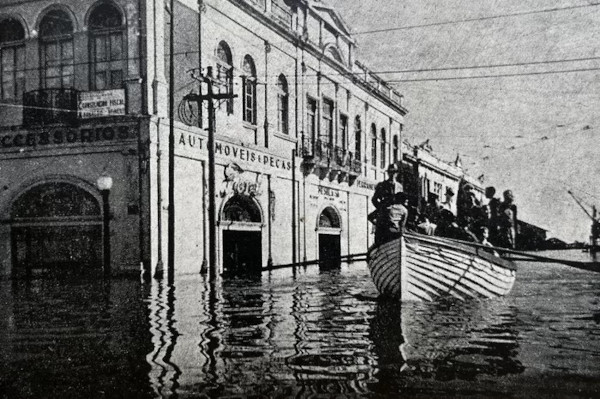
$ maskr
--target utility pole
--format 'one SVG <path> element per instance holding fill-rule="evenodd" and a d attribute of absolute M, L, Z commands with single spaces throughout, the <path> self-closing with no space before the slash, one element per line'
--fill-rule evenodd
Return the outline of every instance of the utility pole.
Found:
<path fill-rule="evenodd" d="M 174 278 L 175 234 L 175 180 L 174 165 L 175 159 L 174 107 L 174 43 L 175 39 L 174 34 L 174 0 L 170 0 L 169 14 L 170 16 L 170 36 L 169 47 L 170 51 L 169 58 L 169 136 L 168 159 L 168 178 L 169 182 L 168 189 L 168 242 L 167 253 L 168 259 L 167 276 L 169 282 L 173 282 Z"/>
<path fill-rule="evenodd" d="M 198 109 L 201 109 L 203 101 L 207 101 L 208 111 L 208 193 L 209 197 L 208 206 L 209 230 L 209 280 L 214 281 L 218 273 L 216 261 L 216 208 L 215 199 L 216 195 L 215 182 L 215 143 L 214 139 L 215 131 L 215 111 L 214 100 L 225 100 L 234 98 L 238 96 L 231 93 L 214 93 L 213 83 L 214 85 L 213 71 L 213 67 L 207 67 L 207 73 L 201 80 L 207 84 L 207 95 L 201 93 L 197 95 L 192 93 L 185 96 L 184 99 L 188 101 L 194 101 L 198 103 Z"/>

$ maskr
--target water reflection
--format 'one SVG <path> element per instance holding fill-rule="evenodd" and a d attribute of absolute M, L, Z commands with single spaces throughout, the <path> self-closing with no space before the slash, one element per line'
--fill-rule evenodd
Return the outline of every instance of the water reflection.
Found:
<path fill-rule="evenodd" d="M 597 334 L 600 284 L 583 271 L 564 273 L 562 268 L 535 265 L 521 270 L 515 289 L 507 298 L 469 302 L 403 303 L 379 301 L 365 265 L 356 264 L 326 271 L 318 267 L 283 270 L 252 277 L 229 278 L 212 282 L 199 275 L 178 277 L 174 284 L 157 281 L 145 285 L 129 280 L 112 281 L 41 279 L 28 283 L 0 283 L 0 397 L 184 397 L 225 398 L 436 397 L 448 395 L 479 397 L 533 397 L 550 382 L 559 381 L 567 387 L 548 386 L 546 393 L 556 392 L 574 397 L 593 397 L 600 389 L 600 346 Z"/>
<path fill-rule="evenodd" d="M 147 382 L 148 366 L 143 357 L 149 349 L 149 337 L 146 325 L 147 315 L 142 300 L 146 294 L 139 282 L 127 280 L 117 280 L 110 283 L 84 278 L 49 278 L 25 282 L 21 281 L 12 283 L 7 281 L 0 283 L 0 307 L 2 344 L 0 348 L 0 397 L 128 397 L 151 396 Z"/>
<path fill-rule="evenodd" d="M 153 350 L 148 353 L 146 359 L 151 368 L 148 374 L 151 386 L 158 397 L 171 397 L 176 391 L 179 386 L 179 378 L 181 374 L 181 370 L 176 364 L 171 361 L 173 351 L 176 345 L 179 334 L 174 325 L 175 297 L 175 287 L 162 281 L 154 281 L 151 285 L 148 301 L 149 317 L 148 315 L 149 326 L 149 330 L 152 335 Z"/>

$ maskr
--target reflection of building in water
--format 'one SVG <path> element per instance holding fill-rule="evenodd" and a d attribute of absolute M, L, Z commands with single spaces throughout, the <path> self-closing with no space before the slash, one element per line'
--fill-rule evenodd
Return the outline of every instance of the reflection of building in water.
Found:
<path fill-rule="evenodd" d="M 148 301 L 149 315 L 149 330 L 152 336 L 153 350 L 147 354 L 146 360 L 150 366 L 150 370 L 148 376 L 152 387 L 157 397 L 169 397 L 174 396 L 179 385 L 179 377 L 182 373 L 179 365 L 171 361 L 173 352 L 176 347 L 179 334 L 174 325 L 175 299 L 175 287 L 159 282 L 153 282 L 151 286 L 151 290 Z"/>
<path fill-rule="evenodd" d="M 110 240 L 113 272 L 137 272 L 141 261 L 149 273 L 166 260 L 169 205 L 175 210 L 176 272 L 198 272 L 211 247 L 215 245 L 218 266 L 232 271 L 325 256 L 365 252 L 371 241 L 366 220 L 375 183 L 382 178 L 388 163 L 399 160 L 399 144 L 405 110 L 398 92 L 356 60 L 356 43 L 336 11 L 315 0 L 207 0 L 199 3 L 195 0 L 175 0 L 174 78 L 175 122 L 175 204 L 168 204 L 169 15 L 162 2 L 143 0 L 36 0 L 27 2 L 3 1 L 0 7 L 0 55 L 3 73 L 0 88 L 0 210 L 3 220 L 0 245 L 1 275 L 10 275 L 67 265 L 101 268 L 103 241 Z M 207 113 L 185 95 L 198 92 L 199 84 L 188 70 L 213 67 L 216 92 L 236 94 L 238 98 L 220 101 L 216 114 L 216 243 L 208 243 L 207 152 Z M 113 178 L 109 210 L 105 208 L 95 180 L 104 173 Z M 110 231 L 103 229 L 103 217 L 110 218 Z"/>

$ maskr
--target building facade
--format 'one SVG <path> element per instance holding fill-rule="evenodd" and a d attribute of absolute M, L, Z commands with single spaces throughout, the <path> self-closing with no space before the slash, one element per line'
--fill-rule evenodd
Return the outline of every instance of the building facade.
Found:
<path fill-rule="evenodd" d="M 336 11 L 315 0 L 179 0 L 169 10 L 169 2 L 150 0 L 7 0 L 0 5 L 1 100 L 0 105 L 0 207 L 3 222 L 0 228 L 0 275 L 14 276 L 57 267 L 102 268 L 108 242 L 113 273 L 157 273 L 167 264 L 170 209 L 174 214 L 175 269 L 167 273 L 197 273 L 203 268 L 213 247 L 220 272 L 260 270 L 265 266 L 365 252 L 373 240 L 366 216 L 372 209 L 370 199 L 376 182 L 382 179 L 388 163 L 401 160 L 401 135 L 406 111 L 398 93 L 356 59 L 356 43 Z M 197 94 L 207 94 L 208 82 L 222 98 L 215 102 L 214 134 L 215 176 L 208 174 L 208 103 Z M 214 177 L 216 242 L 210 242 L 208 182 Z M 111 177 L 113 183 L 106 203 L 96 181 L 101 177 Z M 174 188 L 173 203 L 169 203 L 169 184 Z M 174 21 L 171 44 L 171 15 Z"/>

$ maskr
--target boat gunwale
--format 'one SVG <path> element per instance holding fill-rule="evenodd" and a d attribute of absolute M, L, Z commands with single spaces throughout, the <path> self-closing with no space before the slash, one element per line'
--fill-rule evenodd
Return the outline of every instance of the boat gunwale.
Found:
<path fill-rule="evenodd" d="M 480 244 L 476 243 L 443 237 L 435 236 L 428 236 L 412 232 L 404 232 L 403 237 L 408 241 L 415 241 L 424 243 L 424 245 L 437 245 L 452 250 L 464 253 L 468 255 L 480 257 L 493 264 L 503 268 L 515 271 L 517 270 L 517 266 L 513 261 L 494 255 L 487 251 L 497 249 L 501 252 L 502 248 L 484 247 Z M 377 246 L 373 245 L 369 250 L 369 258 L 371 256 L 372 251 L 385 245 L 386 243 Z M 392 240 L 393 242 L 400 238 Z"/>

